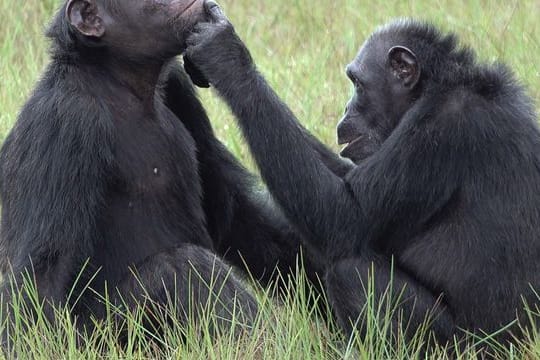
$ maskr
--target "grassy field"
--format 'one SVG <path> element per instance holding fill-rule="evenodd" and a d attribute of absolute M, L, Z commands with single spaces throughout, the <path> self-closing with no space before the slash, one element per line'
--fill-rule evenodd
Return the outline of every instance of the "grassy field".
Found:
<path fill-rule="evenodd" d="M 529 90 L 536 103 L 540 105 L 540 49 L 539 0 L 494 1 L 490 0 L 388 1 L 341 0 L 315 1 L 300 0 L 288 1 L 221 0 L 222 4 L 241 37 L 245 40 L 262 72 L 303 123 L 326 143 L 335 148 L 335 127 L 351 90 L 343 70 L 368 34 L 378 25 L 397 17 L 414 17 L 429 20 L 448 30 L 457 32 L 464 43 L 476 48 L 481 59 L 488 61 L 501 60 L 509 64 Z M 324 322 L 313 316 L 304 296 L 290 299 L 280 306 L 272 302 L 270 307 L 265 295 L 261 294 L 263 314 L 253 333 L 240 339 L 231 336 L 213 340 L 206 334 L 190 333 L 185 342 L 179 342 L 179 336 L 172 334 L 168 346 L 160 352 L 148 344 L 121 349 L 106 341 L 99 346 L 80 349 L 76 347 L 69 323 L 49 332 L 38 326 L 33 333 L 20 340 L 21 358 L 134 358 L 159 357 L 184 359 L 249 359 L 253 358 L 284 359 L 370 358 L 375 359 L 414 357 L 417 346 L 412 344 L 390 347 L 375 330 L 365 339 L 342 339 Z M 0 5 L 0 127 L 0 141 L 4 139 L 16 118 L 19 109 L 26 99 L 48 60 L 47 43 L 42 34 L 59 1 L 53 0 L 1 0 Z M 219 136 L 244 163 L 253 166 L 246 148 L 227 108 L 208 89 L 200 93 Z M 540 338 L 533 335 L 530 341 L 503 354 L 500 358 L 522 358 L 527 350 L 530 358 L 540 358 Z M 474 358 L 472 352 L 462 358 Z M 108 333 L 105 324 L 102 332 Z"/>

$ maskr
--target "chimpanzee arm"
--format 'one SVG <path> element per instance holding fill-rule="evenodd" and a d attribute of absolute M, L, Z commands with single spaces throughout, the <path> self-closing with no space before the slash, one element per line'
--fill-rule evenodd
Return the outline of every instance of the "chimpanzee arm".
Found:
<path fill-rule="evenodd" d="M 310 145 L 313 150 L 317 153 L 320 160 L 328 169 L 338 177 L 342 178 L 350 171 L 354 169 L 354 165 L 351 161 L 344 159 L 339 156 L 320 141 L 306 129 L 297 121 L 298 126 L 303 130 L 305 138 Z"/>
<path fill-rule="evenodd" d="M 5 257 L 2 271 L 15 274 L 15 280 L 20 281 L 21 274 L 27 272 L 36 279 L 38 295 L 56 304 L 65 302 L 67 294 L 85 262 L 92 254 L 99 231 L 96 220 L 102 210 L 107 168 L 111 168 L 112 159 L 110 142 L 111 138 L 105 111 L 102 105 L 91 99 L 85 99 L 65 89 L 56 90 L 62 80 L 46 78 L 20 114 L 17 124 L 5 143 L 0 154 L 1 182 L 0 194 L 3 208 L 1 234 L 1 244 Z M 4 281 L 2 291 L 5 297 L 10 295 L 12 282 Z"/>
<path fill-rule="evenodd" d="M 319 154 L 320 159 L 333 173 L 340 177 L 344 176 L 354 167 L 352 162 L 341 158 L 321 142 L 298 123 L 298 124 L 302 129 L 307 140 L 315 151 Z M 189 75 L 194 84 L 200 87 L 207 88 L 210 86 L 207 79 L 204 76 L 190 60 L 188 57 L 184 57 L 184 66 L 186 71 Z M 201 126 L 205 129 L 207 128 L 206 124 Z"/>
<path fill-rule="evenodd" d="M 208 24 L 216 27 L 209 30 L 218 30 L 220 36 L 209 39 L 201 39 L 206 34 L 194 35 L 187 42 L 197 41 L 197 36 L 205 43 L 189 47 L 186 54 L 209 79 L 211 83 L 230 106 L 239 120 L 241 127 L 260 169 L 262 176 L 273 195 L 284 210 L 287 217 L 311 238 L 331 240 L 343 236 L 343 232 L 335 229 L 349 229 L 356 226 L 357 214 L 360 210 L 346 183 L 326 167 L 306 136 L 305 132 L 286 105 L 282 103 L 260 74 L 255 70 L 247 50 L 228 25 Z M 217 44 L 224 39 L 225 45 Z"/>
<path fill-rule="evenodd" d="M 422 177 L 436 180 L 431 175 L 421 173 L 431 169 L 425 166 L 425 161 L 433 160 L 436 165 L 440 159 L 419 160 L 415 151 L 402 152 L 418 141 L 417 146 L 429 155 L 438 154 L 433 147 L 437 139 L 423 138 L 424 131 L 415 132 L 402 125 L 385 144 L 384 148 L 346 176 L 346 181 L 337 176 L 324 165 L 310 144 L 292 113 L 278 97 L 256 70 L 248 51 L 222 13 L 216 6 L 212 12 L 213 23 L 199 24 L 198 28 L 188 41 L 187 55 L 209 80 L 229 105 L 237 118 L 268 187 L 289 218 L 313 239 L 319 239 L 322 250 L 341 256 L 379 235 L 383 225 L 389 222 L 397 212 L 405 211 L 409 201 L 426 214 L 433 213 L 447 195 L 447 182 L 441 180 L 430 183 Z M 407 172 L 397 172 L 410 164 Z M 402 190 L 411 198 L 401 197 Z M 431 189 L 428 193 L 425 188 L 428 183 Z"/>
<path fill-rule="evenodd" d="M 295 270 L 297 258 L 301 248 L 301 238 L 299 232 L 290 225 L 265 191 L 260 189 L 254 176 L 245 169 L 216 137 L 206 113 L 196 96 L 191 82 L 177 63 L 173 63 L 167 70 L 164 81 L 165 100 L 167 105 L 179 118 L 191 134 L 196 142 L 200 173 L 203 189 L 203 205 L 206 213 L 208 229 L 214 242 L 215 250 L 229 261 L 242 268 L 246 266 L 252 275 L 264 284 L 273 279 L 276 267 L 282 275 Z M 307 275 L 315 280 L 316 273 L 321 270 L 321 265 L 314 263 L 309 255 L 304 253 L 304 265 Z"/>

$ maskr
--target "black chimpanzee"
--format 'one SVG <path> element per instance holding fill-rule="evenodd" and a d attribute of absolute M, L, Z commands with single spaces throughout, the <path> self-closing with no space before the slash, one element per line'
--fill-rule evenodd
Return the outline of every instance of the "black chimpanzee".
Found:
<path fill-rule="evenodd" d="M 106 283 L 112 295 L 116 286 L 121 297 L 137 300 L 143 288 L 157 303 L 167 301 L 167 291 L 177 290 L 177 301 L 185 308 L 189 299 L 205 303 L 210 296 L 202 283 L 212 280 L 220 291 L 218 312 L 226 319 L 235 301 L 247 311 L 249 320 L 256 308 L 252 296 L 214 253 L 227 254 L 227 259 L 240 266 L 246 263 L 254 277 L 268 283 L 276 264 L 281 272 L 294 268 L 301 239 L 274 207 L 254 190 L 255 182 L 215 137 L 205 112 L 195 95 L 189 79 L 173 60 L 185 48 L 183 36 L 204 14 L 202 1 L 68 0 L 60 9 L 48 33 L 53 42 L 52 59 L 42 79 L 23 109 L 0 154 L 0 193 L 3 209 L 1 228 L 1 268 L 5 275 L 12 271 L 19 282 L 25 271 L 35 276 L 38 294 L 52 304 L 64 304 L 79 298 L 74 313 L 84 325 L 91 315 L 100 318 L 105 314 L 100 299 L 90 291 L 67 298 L 84 264 L 89 261 L 77 283 L 84 285 L 98 272 L 89 285 L 99 294 L 104 294 Z M 4 282 L 2 294 L 9 299 L 13 282 Z M 46 306 L 49 318 L 53 308 Z"/>
<path fill-rule="evenodd" d="M 345 174 L 334 170 L 345 162 L 320 145 L 314 150 L 314 142 L 257 71 L 247 50 L 218 6 L 209 1 L 206 5 L 213 21 L 199 24 L 188 39 L 187 55 L 197 69 L 229 104 L 237 118 L 267 185 L 289 218 L 307 235 L 311 245 L 327 256 L 325 285 L 334 312 L 345 330 L 350 332 L 366 301 L 363 288 L 372 265 L 375 273 L 375 294 L 380 297 L 393 278 L 394 288 L 402 289 L 401 308 L 410 319 L 409 330 L 416 330 L 429 311 L 437 309 L 432 329 L 439 340 L 448 340 L 461 328 L 476 332 L 492 332 L 524 315 L 521 295 L 530 305 L 537 300 L 531 288 L 540 288 L 540 135 L 531 101 L 505 66 L 477 64 L 471 49 L 459 49 L 455 35 L 443 35 L 430 25 L 407 20 L 394 22 L 377 30 L 366 42 L 346 71 L 356 90 L 338 130 L 339 142 L 349 144 L 342 153 L 355 162 Z M 373 153 L 365 159 L 365 136 L 378 138 L 368 142 Z"/>

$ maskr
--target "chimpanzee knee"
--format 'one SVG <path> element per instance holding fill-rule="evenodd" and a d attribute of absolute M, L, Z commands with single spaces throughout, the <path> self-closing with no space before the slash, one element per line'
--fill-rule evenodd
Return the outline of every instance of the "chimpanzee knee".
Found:
<path fill-rule="evenodd" d="M 431 293 L 415 280 L 411 278 L 400 268 L 390 260 L 378 257 L 359 257 L 342 260 L 330 267 L 326 274 L 325 283 L 328 298 L 340 325 L 349 335 L 357 328 L 361 335 L 365 336 L 370 316 L 374 315 L 376 321 L 383 322 L 390 321 L 392 335 L 404 334 L 407 338 L 411 338 L 419 331 L 426 320 L 432 323 L 431 329 L 437 339 L 444 342 L 450 339 L 455 329 L 453 320 L 443 302 L 442 294 L 438 295 Z"/>
<path fill-rule="evenodd" d="M 340 325 L 348 335 L 353 332 L 353 323 L 359 319 L 360 314 L 366 302 L 366 293 L 363 288 L 367 283 L 367 277 L 360 275 L 363 273 L 359 271 L 354 273 L 355 268 L 363 268 L 368 269 L 369 262 L 356 261 L 353 259 L 348 259 L 339 262 L 330 267 L 325 276 L 325 285 L 328 299 Z"/>
<path fill-rule="evenodd" d="M 147 317 L 144 321 L 152 324 L 154 330 L 165 322 L 186 324 L 190 322 L 198 323 L 202 317 L 211 316 L 210 325 L 218 330 L 228 331 L 235 324 L 235 331 L 241 328 L 249 328 L 252 324 L 257 313 L 257 305 L 253 296 L 239 278 L 233 273 L 232 268 L 223 262 L 218 257 L 202 247 L 189 244 L 185 244 L 173 250 L 160 253 L 147 259 L 133 270 L 121 283 L 118 290 L 120 301 L 130 309 L 143 305 Z"/>

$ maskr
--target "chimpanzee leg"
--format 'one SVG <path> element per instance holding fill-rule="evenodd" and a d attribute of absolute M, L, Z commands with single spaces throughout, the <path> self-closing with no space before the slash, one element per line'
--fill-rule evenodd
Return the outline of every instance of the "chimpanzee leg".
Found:
<path fill-rule="evenodd" d="M 410 277 L 397 266 L 391 264 L 391 260 L 387 259 L 366 256 L 342 260 L 330 267 L 326 274 L 325 283 L 330 303 L 342 327 L 350 335 L 354 328 L 358 329 L 361 335 L 365 335 L 367 325 L 363 323 L 362 313 L 367 306 L 373 306 L 377 310 L 382 302 L 389 301 L 391 311 L 392 331 L 395 337 L 400 323 L 406 336 L 410 338 L 427 319 L 431 324 L 430 329 L 438 340 L 445 341 L 451 338 L 455 330 L 454 322 L 441 297 L 428 291 L 420 284 Z M 367 295 L 373 295 L 371 303 Z"/>
<path fill-rule="evenodd" d="M 252 324 L 257 312 L 257 305 L 253 296 L 240 280 L 231 272 L 231 268 L 210 252 L 201 247 L 190 244 L 186 244 L 170 251 L 157 254 L 147 259 L 135 269 L 123 280 L 118 289 L 122 304 L 132 309 L 137 305 L 145 304 L 145 325 L 151 324 L 151 331 L 159 331 L 159 326 L 163 324 L 163 320 L 186 324 L 190 322 L 197 322 L 202 314 L 210 312 L 214 317 L 210 325 L 217 325 L 217 330 L 229 331 L 234 320 L 235 325 L 248 327 Z M 177 319 L 170 319 L 173 315 Z"/>

